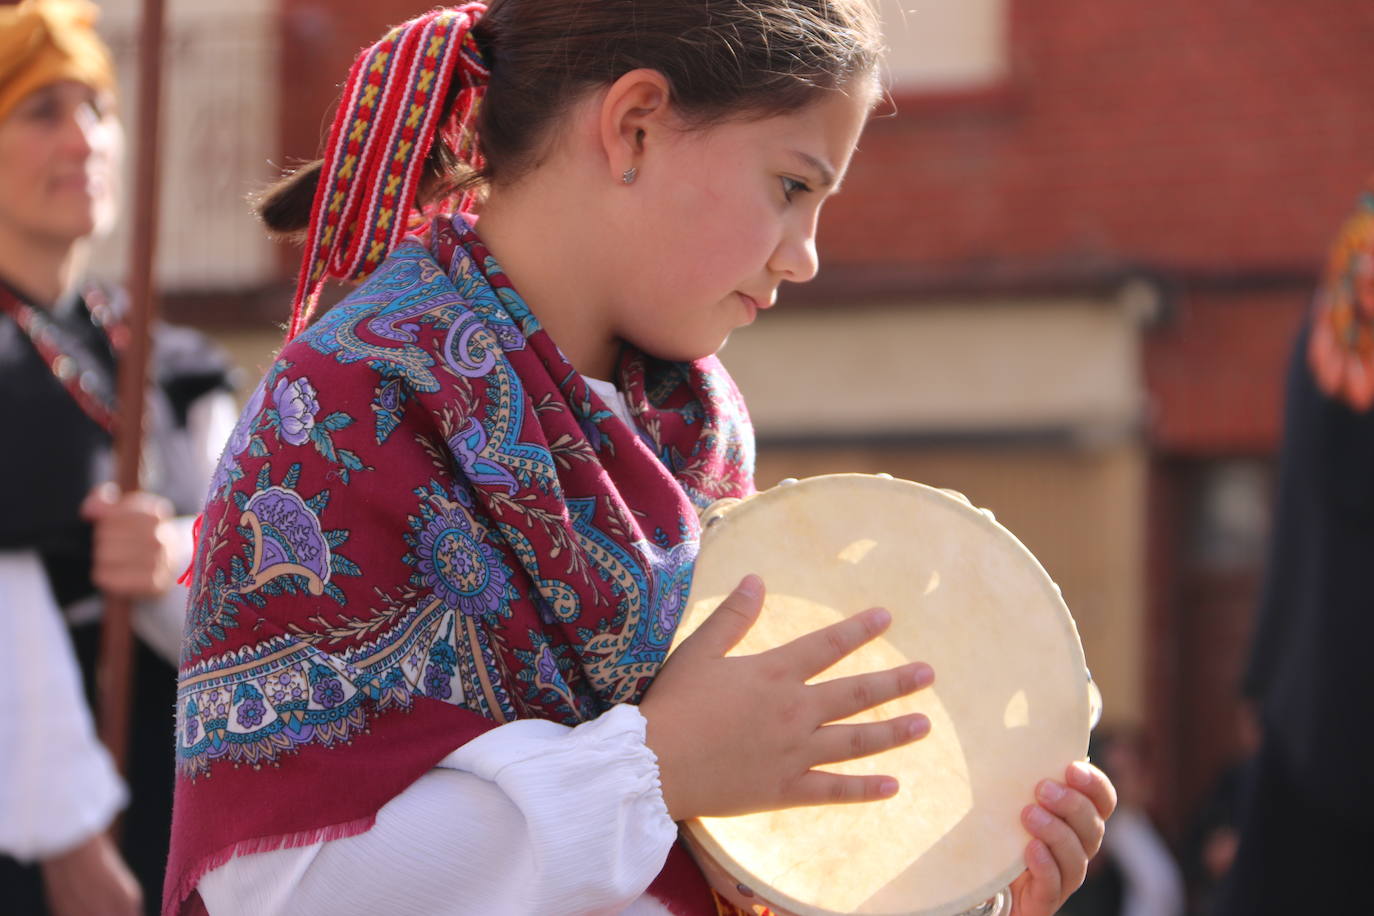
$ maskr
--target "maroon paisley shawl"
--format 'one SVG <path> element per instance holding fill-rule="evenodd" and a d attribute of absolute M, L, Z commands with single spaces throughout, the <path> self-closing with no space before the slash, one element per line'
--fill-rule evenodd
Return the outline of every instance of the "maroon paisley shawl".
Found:
<path fill-rule="evenodd" d="M 617 370 L 639 430 L 616 419 L 559 351 L 465 221 L 440 219 L 424 239 L 407 238 L 361 287 L 285 347 L 250 401 L 224 453 L 210 493 L 197 549 L 178 704 L 178 773 L 171 856 L 163 906 L 166 915 L 204 910 L 194 887 L 205 873 L 233 856 L 351 836 L 369 830 L 378 809 L 455 749 L 506 720 L 540 717 L 573 725 L 642 696 L 662 662 L 686 597 L 699 534 L 696 511 L 713 500 L 752 492 L 753 436 L 739 393 L 716 359 L 670 364 L 626 348 Z M 698 870 L 678 847 L 651 892 L 682 914 L 717 912 Z"/>

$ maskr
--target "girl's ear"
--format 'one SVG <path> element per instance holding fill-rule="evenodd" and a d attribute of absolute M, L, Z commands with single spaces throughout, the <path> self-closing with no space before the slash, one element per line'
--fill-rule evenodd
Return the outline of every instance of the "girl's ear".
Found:
<path fill-rule="evenodd" d="M 672 109 L 668 81 L 660 72 L 650 69 L 637 69 L 628 72 L 614 82 L 602 99 L 599 114 L 600 137 L 609 175 L 613 181 L 621 182 L 629 170 L 638 168 L 647 147 L 661 138 L 671 126 Z"/>

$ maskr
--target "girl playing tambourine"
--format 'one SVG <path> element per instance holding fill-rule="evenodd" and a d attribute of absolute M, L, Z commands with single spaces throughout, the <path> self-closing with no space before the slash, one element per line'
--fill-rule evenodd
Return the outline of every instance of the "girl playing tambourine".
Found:
<path fill-rule="evenodd" d="M 744 404 L 714 355 L 730 333 L 773 304 L 780 285 L 816 275 L 815 230 L 822 202 L 837 189 L 877 94 L 877 21 L 862 0 L 503 1 L 436 10 L 393 30 L 355 62 L 323 158 L 268 193 L 261 208 L 270 229 L 302 236 L 307 247 L 288 342 L 253 396 L 222 458 L 201 528 L 179 696 L 178 797 L 165 911 L 281 913 L 716 913 L 718 903 L 676 841 L 675 820 L 801 805 L 882 800 L 900 790 L 893 778 L 830 775 L 823 765 L 918 740 L 930 727 L 919 715 L 865 725 L 827 724 L 932 683 L 925 664 L 808 686 L 805 680 L 884 631 L 889 614 L 877 608 L 760 656 L 724 657 L 759 612 L 765 583 L 747 577 L 701 630 L 664 663 L 690 582 L 702 506 L 752 491 L 753 442 Z M 1075 763 L 1026 802 L 1027 871 L 1014 888 L 1018 916 L 1051 913 L 1080 881 L 1114 801 L 1111 786 L 1094 767 Z M 310 309 L 327 275 L 361 284 L 311 326 Z"/>

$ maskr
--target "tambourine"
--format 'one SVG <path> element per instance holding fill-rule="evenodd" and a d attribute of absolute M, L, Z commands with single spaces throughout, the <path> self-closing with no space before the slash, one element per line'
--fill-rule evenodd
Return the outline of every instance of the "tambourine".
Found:
<path fill-rule="evenodd" d="M 732 655 L 762 652 L 870 607 L 885 606 L 894 616 L 889 632 L 816 678 L 826 680 L 926 660 L 937 672 L 934 686 L 847 720 L 874 721 L 917 711 L 931 718 L 931 733 L 914 744 L 823 769 L 836 773 L 894 775 L 902 782 L 898 796 L 880 802 L 798 808 L 734 817 L 697 819 L 683 824 L 684 837 L 717 892 L 748 913 L 764 906 L 781 916 L 996 914 L 1011 911 L 1007 887 L 1023 869 L 1023 850 L 1029 838 L 1018 818 L 1042 778 L 1062 779 L 1065 764 L 1085 757 L 1097 703 L 1076 627 L 1056 585 L 1030 552 L 1006 528 L 956 494 L 885 476 L 843 474 L 789 482 L 742 501 L 722 501 L 704 513 L 702 542 L 687 608 L 674 645 L 690 635 L 748 572 L 761 575 L 767 590 L 761 617 Z"/>

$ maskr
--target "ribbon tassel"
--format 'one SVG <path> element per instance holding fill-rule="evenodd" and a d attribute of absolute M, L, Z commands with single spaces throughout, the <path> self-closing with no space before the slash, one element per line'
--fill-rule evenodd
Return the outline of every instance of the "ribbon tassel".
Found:
<path fill-rule="evenodd" d="M 471 31 L 486 9 L 483 3 L 470 4 L 435 10 L 396 27 L 357 58 L 349 74 L 326 148 L 285 341 L 289 342 L 307 326 L 327 276 L 356 282 L 369 276 L 399 243 L 409 226 L 423 170 L 436 138 L 442 136 L 474 170 L 483 167 L 473 131 L 489 74 Z M 462 87 L 444 126 L 441 122 L 441 109 L 455 78 Z M 465 194 L 459 208 L 471 203 Z"/>

